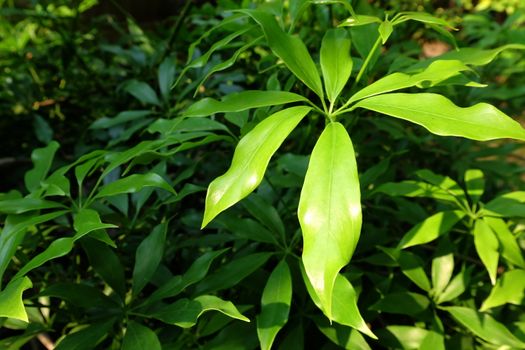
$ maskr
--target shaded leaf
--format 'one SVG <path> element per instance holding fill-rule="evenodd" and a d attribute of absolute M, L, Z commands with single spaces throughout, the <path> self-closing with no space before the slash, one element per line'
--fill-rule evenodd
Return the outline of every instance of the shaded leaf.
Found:
<path fill-rule="evenodd" d="M 55 141 L 51 141 L 46 147 L 34 149 L 31 154 L 31 159 L 33 163 L 34 167 L 30 170 L 25 173 L 24 178 L 24 182 L 26 187 L 29 192 L 36 190 L 40 186 L 40 182 L 45 179 L 46 176 L 51 167 L 55 154 L 59 147 L 59 144 Z"/>
<path fill-rule="evenodd" d="M 174 194 L 176 194 L 172 187 L 160 176 L 155 173 L 148 173 L 146 174 L 135 174 L 115 181 L 101 187 L 95 198 L 99 198 L 113 196 L 124 193 L 135 193 L 146 187 L 154 187 L 163 189 Z"/>
<path fill-rule="evenodd" d="M 190 117 L 198 117 L 207 116 L 219 113 L 237 112 L 249 109 L 270 106 L 279 105 L 296 102 L 303 102 L 308 101 L 305 97 L 291 92 L 281 91 L 268 91 L 248 90 L 240 92 L 229 94 L 219 101 L 212 98 L 205 98 L 191 105 L 183 114 L 183 116 Z"/>
<path fill-rule="evenodd" d="M 257 319 L 257 332 L 260 343 L 261 349 L 271 349 L 273 343 L 277 334 L 287 322 L 292 298 L 292 282 L 290 270 L 285 260 L 282 260 L 276 267 L 268 279 L 262 295 L 261 306 L 261 312 Z"/>
<path fill-rule="evenodd" d="M 199 317 L 204 313 L 208 311 L 218 311 L 232 318 L 247 322 L 251 321 L 240 313 L 234 305 L 230 301 L 226 301 L 211 295 L 202 295 L 192 300 L 186 299 L 181 299 L 170 305 L 165 306 L 159 311 L 151 315 L 153 317 L 166 323 L 176 325 L 183 328 L 189 328 L 196 324 Z"/>
<path fill-rule="evenodd" d="M 144 104 L 150 104 L 160 106 L 161 104 L 155 91 L 151 87 L 151 86 L 144 82 L 135 80 L 131 80 L 126 83 L 124 87 L 124 90 L 129 93 L 140 101 Z"/>
<path fill-rule="evenodd" d="M 478 169 L 470 169 L 465 172 L 465 183 L 467 190 L 467 192 L 473 204 L 477 203 L 483 194 L 485 185 L 484 176 L 483 172 Z"/>
<path fill-rule="evenodd" d="M 167 223 L 163 223 L 156 226 L 152 231 L 140 244 L 137 248 L 135 256 L 135 263 L 133 271 L 133 275 L 132 292 L 135 297 L 151 279 L 160 263 L 164 253 L 164 247 L 167 229 Z"/>
<path fill-rule="evenodd" d="M 133 321 L 130 321 L 127 326 L 126 332 L 123 339 L 122 344 L 121 350 L 141 350 L 145 349 L 152 350 L 161 350 L 162 348 L 159 340 L 155 332 L 148 327 L 145 326 Z"/>

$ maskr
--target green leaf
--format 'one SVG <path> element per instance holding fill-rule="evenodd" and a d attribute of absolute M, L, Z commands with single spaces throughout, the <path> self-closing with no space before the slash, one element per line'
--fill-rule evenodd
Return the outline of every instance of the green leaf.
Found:
<path fill-rule="evenodd" d="M 384 45 L 392 33 L 393 31 L 393 25 L 391 21 L 385 20 L 380 25 L 378 29 L 380 37 L 381 37 L 382 43 Z"/>
<path fill-rule="evenodd" d="M 503 51 L 512 49 L 521 50 L 525 50 L 525 45 L 521 44 L 509 44 L 493 49 L 467 48 L 462 48 L 458 50 L 451 51 L 429 60 L 420 62 L 409 69 L 417 69 L 427 65 L 436 60 L 458 60 L 467 65 L 482 66 L 491 62 Z"/>
<path fill-rule="evenodd" d="M 482 339 L 492 344 L 499 345 L 505 345 L 521 349 L 525 348 L 525 343 L 517 338 L 502 324 L 490 316 L 486 314 L 479 313 L 471 308 L 463 307 L 444 307 L 442 309 L 448 312 L 462 325 Z"/>
<path fill-rule="evenodd" d="M 467 192 L 473 204 L 477 203 L 483 194 L 485 185 L 484 176 L 483 172 L 478 169 L 470 169 L 465 172 L 465 183 L 467 190 Z"/>
<path fill-rule="evenodd" d="M 132 292 L 135 297 L 151 279 L 160 263 L 164 253 L 164 246 L 166 237 L 167 227 L 167 223 L 163 223 L 156 226 L 153 230 L 140 244 L 137 248 L 135 256 L 135 263 L 133 271 L 133 275 Z"/>
<path fill-rule="evenodd" d="M 477 253 L 488 272 L 492 284 L 495 285 L 499 256 L 499 243 L 494 233 L 488 224 L 482 220 L 476 220 L 473 233 L 474 235 L 474 241 Z"/>
<path fill-rule="evenodd" d="M 465 216 L 464 212 L 457 210 L 453 211 L 448 211 L 440 212 L 429 217 L 415 226 L 406 233 L 398 244 L 398 248 L 402 249 L 417 245 L 428 243 L 449 232 L 455 224 L 461 220 Z"/>
<path fill-rule="evenodd" d="M 90 350 L 96 348 L 96 346 L 107 334 L 115 322 L 114 318 L 109 320 L 97 323 L 93 323 L 79 330 L 75 329 L 66 336 L 60 340 L 55 349 L 58 350 Z"/>
<path fill-rule="evenodd" d="M 75 215 L 74 219 L 73 226 L 76 232 L 75 237 L 74 235 L 75 240 L 81 238 L 87 234 L 97 230 L 103 230 L 109 228 L 117 228 L 118 226 L 111 224 L 102 223 L 99 215 L 97 211 L 91 209 L 87 209 L 83 208 Z"/>
<path fill-rule="evenodd" d="M 407 251 L 391 248 L 379 247 L 382 251 L 399 264 L 402 273 L 413 282 L 420 288 L 428 292 L 431 288 L 430 282 L 425 272 L 424 267 L 424 263 L 421 258 L 414 254 Z"/>
<path fill-rule="evenodd" d="M 121 311 L 121 305 L 114 299 L 110 296 L 105 295 L 102 291 L 92 286 L 84 284 L 65 282 L 63 283 L 54 283 L 39 293 L 39 296 L 46 296 L 58 298 L 78 307 L 90 310 L 91 309 L 97 309 L 96 312 L 117 312 Z"/>
<path fill-rule="evenodd" d="M 323 38 L 320 51 L 320 61 L 325 87 L 326 94 L 330 102 L 333 104 L 345 86 L 351 74 L 353 65 L 352 59 L 350 55 L 351 41 L 348 32 L 344 29 L 331 29 L 326 32 Z"/>
<path fill-rule="evenodd" d="M 525 270 L 519 269 L 512 270 L 505 273 L 498 279 L 496 284 L 492 289 L 490 294 L 481 306 L 480 311 L 485 311 L 491 308 L 500 306 L 508 303 L 518 305 L 522 305 L 525 295 Z"/>
<path fill-rule="evenodd" d="M 155 332 L 148 327 L 134 321 L 129 321 L 127 327 L 122 343 L 122 347 L 121 350 L 141 350 L 145 349 L 152 350 L 161 350 L 162 348 L 161 344 Z"/>
<path fill-rule="evenodd" d="M 385 295 L 377 302 L 370 307 L 371 310 L 378 310 L 382 312 L 389 313 L 411 315 L 415 315 L 427 310 L 430 305 L 430 300 L 425 296 L 417 293 L 405 292 L 398 292 Z"/>
<path fill-rule="evenodd" d="M 261 349 L 271 349 L 273 343 L 277 334 L 287 322 L 292 296 L 292 282 L 290 270 L 285 260 L 282 260 L 276 267 L 268 279 L 262 295 L 261 306 L 261 312 L 257 319 L 257 332 L 260 343 Z"/>
<path fill-rule="evenodd" d="M 482 211 L 483 214 L 487 216 L 493 216 L 500 217 L 498 216 L 513 217 L 525 217 L 525 191 L 517 191 L 504 194 L 492 200 L 486 204 Z"/>
<path fill-rule="evenodd" d="M 414 12 L 409 11 L 405 12 L 400 12 L 399 14 L 400 16 L 395 22 L 396 25 L 403 22 L 408 20 L 412 20 L 428 24 L 433 24 L 454 29 L 455 29 L 450 23 L 440 18 L 436 17 L 424 12 Z"/>
<path fill-rule="evenodd" d="M 98 119 L 90 125 L 89 129 L 108 129 L 113 127 L 119 125 L 130 122 L 137 121 L 138 119 L 142 119 L 152 114 L 152 110 L 130 110 L 128 111 L 123 111 L 119 113 L 114 117 L 109 118 L 107 117 L 103 117 Z"/>
<path fill-rule="evenodd" d="M 440 240 L 436 253 L 437 256 L 432 259 L 431 275 L 432 279 L 433 293 L 438 296 L 445 289 L 449 283 L 453 273 L 454 267 L 454 256 L 452 248 L 454 244 L 445 236 L 444 239 Z"/>
<path fill-rule="evenodd" d="M 513 264 L 525 269 L 525 261 L 522 254 L 522 250 L 516 241 L 516 239 L 505 222 L 501 218 L 484 217 L 483 219 L 491 228 L 497 237 L 500 244 L 500 251 L 502 256 L 507 260 Z"/>
<path fill-rule="evenodd" d="M 231 165 L 227 172 L 213 181 L 209 186 L 206 198 L 206 204 L 202 227 L 206 226 L 213 218 L 226 209 L 232 206 L 252 192 L 261 182 L 270 159 L 290 133 L 311 109 L 310 107 L 298 106 L 280 111 L 266 118 L 247 134 L 242 139 L 236 147 Z"/>
<path fill-rule="evenodd" d="M 0 317 L 5 317 L 12 318 L 28 322 L 28 317 L 23 303 L 22 296 L 24 291 L 32 287 L 32 282 L 27 276 L 22 278 L 14 279 L 0 292 Z"/>
<path fill-rule="evenodd" d="M 266 37 L 269 46 L 275 55 L 283 61 L 293 74 L 313 91 L 322 99 L 324 98 L 323 88 L 320 77 L 315 64 L 302 40 L 298 37 L 290 35 L 284 32 L 280 27 L 273 15 L 257 10 L 239 10 L 239 12 L 246 14 L 253 18 L 261 27 Z"/>
<path fill-rule="evenodd" d="M 242 280 L 261 267 L 270 257 L 273 253 L 261 252 L 241 257 L 226 264 L 200 282 L 196 287 L 196 292 L 200 294 L 209 292 L 222 290 L 230 288 L 238 284 Z"/>
<path fill-rule="evenodd" d="M 431 63 L 423 72 L 410 75 L 403 73 L 394 73 L 386 76 L 365 87 L 357 92 L 349 99 L 348 104 L 365 98 L 393 91 L 416 86 L 421 88 L 426 87 L 431 87 L 454 76 L 458 75 L 461 71 L 472 70 L 461 61 L 453 60 L 442 60 Z"/>
<path fill-rule="evenodd" d="M 425 182 L 409 180 L 395 183 L 386 183 L 379 186 L 374 191 L 374 193 L 384 193 L 390 196 L 422 197 L 431 198 L 453 204 L 457 204 L 456 198 L 450 193 L 434 185 Z"/>
<path fill-rule="evenodd" d="M 373 23 L 382 23 L 382 20 L 379 18 L 374 16 L 364 15 L 356 15 L 358 16 L 353 16 L 348 18 L 339 24 L 340 27 L 348 26 L 352 27 L 365 25 Z"/>
<path fill-rule="evenodd" d="M 481 103 L 465 108 L 458 107 L 449 100 L 441 95 L 429 93 L 406 94 L 402 93 L 390 93 L 367 98 L 357 103 L 354 108 L 360 107 L 409 121 L 422 126 L 433 133 L 442 136 L 458 136 L 483 141 L 501 138 L 513 138 L 525 141 L 525 130 L 515 121 L 493 106 L 485 103 Z"/>
<path fill-rule="evenodd" d="M 352 350 L 371 350 L 371 348 L 368 344 L 363 336 L 359 332 L 354 329 L 340 325 L 336 323 L 331 324 L 325 319 L 315 319 L 315 323 L 319 330 L 329 339 L 334 343 L 345 349 Z M 284 347 L 280 350 L 292 349 L 292 347 L 286 348 Z M 301 347 L 302 350 L 305 347 Z"/>
<path fill-rule="evenodd" d="M 124 90 L 136 98 L 144 104 L 150 104 L 158 106 L 162 105 L 156 93 L 147 83 L 135 80 L 131 80 L 126 83 L 124 87 Z"/>
<path fill-rule="evenodd" d="M 313 287 L 328 318 L 332 319 L 332 290 L 338 274 L 341 269 L 349 263 L 358 241 L 362 222 L 360 196 L 360 188 L 355 155 L 352 143 L 343 125 L 337 122 L 332 122 L 325 127 L 313 150 L 300 197 L 298 212 L 300 224 L 303 234 L 303 252 L 302 259 L 306 273 Z"/>
<path fill-rule="evenodd" d="M 212 251 L 204 253 L 203 255 L 196 259 L 186 272 L 181 276 L 175 276 L 153 293 L 147 300 L 148 303 L 170 297 L 174 297 L 184 290 L 185 288 L 202 280 L 206 276 L 211 265 L 214 260 L 229 249 L 223 249 L 218 251 Z"/>
<path fill-rule="evenodd" d="M 146 187 L 154 187 L 163 189 L 173 194 L 176 194 L 172 187 L 160 176 L 155 173 L 149 173 L 145 174 L 136 174 L 117 180 L 102 187 L 94 198 L 100 198 L 118 195 L 124 193 L 135 193 Z"/>
<path fill-rule="evenodd" d="M 166 102 L 169 97 L 170 91 L 175 79 L 176 65 L 176 59 L 173 57 L 166 57 L 160 65 L 158 71 L 158 83 L 161 95 Z"/>
<path fill-rule="evenodd" d="M 347 278 L 340 274 L 337 275 L 333 289 L 332 309 L 331 313 L 326 312 L 322 303 L 306 274 L 305 270 L 301 269 L 302 275 L 309 294 L 313 302 L 322 310 L 325 315 L 331 314 L 331 320 L 343 325 L 351 327 L 374 339 L 378 339 L 375 335 L 368 327 L 360 313 L 357 304 L 358 298 L 355 290 Z"/>
<path fill-rule="evenodd" d="M 121 297 L 125 295 L 126 291 L 126 285 L 123 267 L 116 253 L 105 244 L 89 237 L 86 237 L 80 242 L 87 255 L 90 264 L 94 271 L 98 273 L 107 284 Z"/>
<path fill-rule="evenodd" d="M 57 202 L 44 200 L 36 198 L 20 198 L 18 199 L 9 199 L 0 201 L 0 213 L 5 214 L 20 214 L 25 213 L 29 211 L 45 209 L 60 208 L 65 208 L 63 205 Z"/>
<path fill-rule="evenodd" d="M 387 327 L 384 329 L 380 329 L 376 331 L 381 339 L 381 343 L 391 349 L 405 349 L 407 350 L 420 349 L 424 340 L 428 335 L 429 331 L 425 329 L 411 326 L 392 325 Z"/>
<path fill-rule="evenodd" d="M 470 281 L 471 268 L 467 268 L 467 269 L 463 267 L 460 273 L 455 276 L 444 290 L 440 294 L 435 294 L 436 296 L 434 299 L 437 305 L 438 304 L 453 300 L 460 296 L 466 290 L 469 285 Z"/>
<path fill-rule="evenodd" d="M 278 105 L 296 102 L 302 102 L 309 101 L 304 97 L 294 93 L 283 91 L 268 91 L 248 90 L 243 92 L 233 93 L 228 95 L 219 101 L 212 98 L 205 98 L 191 105 L 183 114 L 183 116 L 190 117 L 200 117 L 220 113 L 237 112 L 249 109 L 270 106 Z"/>
<path fill-rule="evenodd" d="M 38 216 L 28 214 L 22 215 L 9 215 L 6 217 L 4 226 L 0 234 L 0 286 L 1 284 L 3 275 L 5 271 L 16 251 L 16 250 L 24 238 L 26 230 L 31 226 L 43 223 L 54 219 L 64 215 L 68 211 L 60 211 Z"/>
<path fill-rule="evenodd" d="M 31 157 L 34 167 L 24 174 L 24 182 L 26 187 L 29 192 L 33 192 L 35 190 L 40 186 L 40 182 L 45 179 L 46 176 L 51 167 L 55 154 L 59 147 L 59 144 L 55 141 L 51 141 L 46 147 L 33 150 Z"/>
<path fill-rule="evenodd" d="M 205 312 L 214 310 L 220 312 L 229 317 L 250 323 L 250 320 L 239 312 L 232 302 L 221 299 L 215 296 L 209 295 L 202 295 L 192 300 L 186 299 L 181 299 L 170 305 L 165 306 L 159 311 L 151 315 L 153 317 L 165 323 L 176 325 L 183 328 L 188 328 L 194 326 L 197 322 L 198 318 Z"/>

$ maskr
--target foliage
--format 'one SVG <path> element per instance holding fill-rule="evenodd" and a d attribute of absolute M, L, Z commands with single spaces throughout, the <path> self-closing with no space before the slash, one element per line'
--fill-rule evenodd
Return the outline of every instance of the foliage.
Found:
<path fill-rule="evenodd" d="M 525 348 L 523 314 L 525 289 L 523 159 L 520 154 L 525 131 L 511 116 L 520 111 L 523 57 L 519 11 L 498 25 L 483 11 L 466 17 L 459 35 L 451 34 L 456 26 L 441 17 L 422 12 L 392 10 L 366 2 L 290 0 L 258 3 L 219 1 L 217 6 L 186 6 L 169 31 L 145 31 L 130 17 L 111 25 L 124 36 L 114 42 L 94 40 L 96 29 L 72 31 L 66 42 L 63 29 L 79 22 L 97 2 L 83 1 L 70 5 L 2 6 L 0 10 L 23 19 L 24 26 L 6 21 L 1 30 L 24 40 L 2 43 L 8 52 L 4 73 L 21 79 L 10 83 L 5 102 L 14 117 L 34 118 L 36 135 L 44 147 L 31 145 L 31 167 L 15 169 L 24 175 L 0 196 L 0 348 L 17 349 L 52 342 L 59 349 L 317 348 L 456 349 Z M 93 94 L 90 100 L 68 105 L 67 121 L 79 114 L 72 126 L 81 137 L 63 137 L 51 114 L 44 118 L 32 106 L 35 96 L 19 99 L 17 89 L 35 90 L 39 82 L 27 78 L 27 65 L 42 76 L 41 96 L 59 93 L 48 83 L 59 76 L 69 82 L 57 89 L 68 99 L 80 96 L 83 89 Z M 437 38 L 459 48 L 435 57 L 422 58 L 412 32 L 425 44 Z M 67 64 L 45 45 L 51 42 L 63 49 L 71 45 L 78 56 Z M 42 57 L 50 53 L 48 70 L 38 61 L 26 60 L 28 51 Z M 497 34 L 477 31 L 482 20 L 499 27 Z M 503 81 L 510 83 L 503 87 L 486 83 Z M 31 36 L 31 32 L 46 32 L 47 36 Z"/>

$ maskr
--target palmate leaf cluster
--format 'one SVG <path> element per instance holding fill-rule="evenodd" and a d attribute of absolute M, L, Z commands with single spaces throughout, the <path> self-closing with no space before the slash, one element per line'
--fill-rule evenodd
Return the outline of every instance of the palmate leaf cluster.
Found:
<path fill-rule="evenodd" d="M 457 165 L 461 181 L 409 162 L 417 155 L 426 157 L 441 146 L 478 152 L 481 142 L 513 138 L 518 146 L 525 140 L 525 129 L 502 110 L 486 102 L 458 100 L 456 95 L 487 86 L 475 74 L 507 52 L 522 55 L 525 44 L 509 43 L 491 48 L 458 47 L 438 57 L 412 61 L 396 50 L 399 30 L 408 24 L 430 29 L 455 44 L 451 23 L 425 12 L 385 12 L 344 1 L 294 1 L 260 4 L 222 13 L 222 21 L 210 20 L 210 29 L 189 46 L 186 63 L 180 69 L 175 56 L 159 57 L 154 80 L 130 78 L 121 86 L 139 105 L 110 118 L 100 118 L 89 126 L 93 133 L 118 133 L 105 147 L 81 154 L 75 161 L 58 165 L 59 142 L 32 151 L 32 168 L 23 176 L 24 189 L 0 194 L 0 213 L 5 220 L 0 236 L 0 315 L 5 328 L 19 331 L 0 341 L 1 346 L 13 350 L 43 334 L 57 340 L 57 349 L 90 348 L 196 348 L 283 349 L 317 347 L 419 349 L 525 348 L 523 313 L 525 262 L 522 252 L 525 193 L 519 189 L 494 190 L 491 177 L 495 172 L 480 161 Z M 245 87 L 225 72 L 247 62 L 258 64 L 260 75 Z M 444 152 L 445 163 L 459 162 L 452 151 Z M 217 38 L 207 51 L 198 50 L 209 37 Z M 191 93 L 210 93 L 211 97 L 190 98 Z M 307 21 L 321 22 L 320 28 L 307 26 Z M 389 68 L 379 66 L 398 55 Z M 324 14 L 341 17 L 322 22 Z M 220 85 L 221 76 L 232 81 Z"/>

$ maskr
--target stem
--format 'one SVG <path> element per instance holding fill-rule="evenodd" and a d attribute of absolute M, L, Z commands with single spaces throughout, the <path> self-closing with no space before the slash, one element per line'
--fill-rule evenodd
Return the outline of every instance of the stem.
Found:
<path fill-rule="evenodd" d="M 373 55 L 381 43 L 381 36 L 378 36 L 378 37 L 371 50 L 368 54 L 360 70 L 352 87 L 353 88 L 357 85 L 365 71 L 368 66 L 371 59 Z"/>

